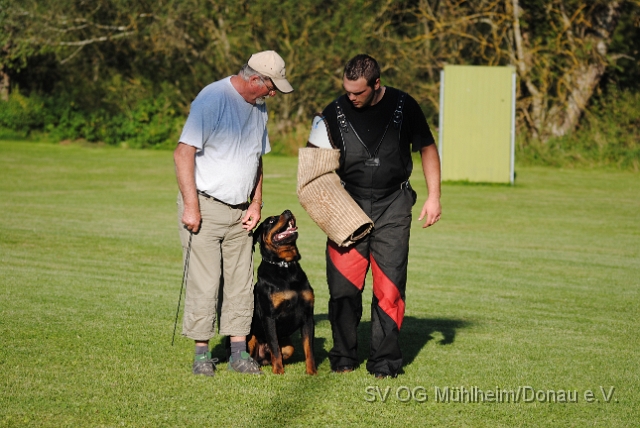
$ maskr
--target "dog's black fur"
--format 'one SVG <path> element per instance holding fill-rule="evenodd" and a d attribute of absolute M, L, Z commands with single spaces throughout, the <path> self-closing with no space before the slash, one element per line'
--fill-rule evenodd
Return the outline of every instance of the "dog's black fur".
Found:
<path fill-rule="evenodd" d="M 272 216 L 264 220 L 254 232 L 254 245 L 259 241 L 262 260 L 258 268 L 257 281 L 254 290 L 254 312 L 250 334 L 248 338 L 248 348 L 252 358 L 262 364 L 271 362 L 273 374 L 284 374 L 283 359 L 289 358 L 294 351 L 289 337 L 300 328 L 305 357 L 307 374 L 317 374 L 313 348 L 315 329 L 313 316 L 314 294 L 306 275 L 299 264 L 300 257 L 296 243 L 298 235 L 295 217 L 288 209 L 279 216 Z"/>

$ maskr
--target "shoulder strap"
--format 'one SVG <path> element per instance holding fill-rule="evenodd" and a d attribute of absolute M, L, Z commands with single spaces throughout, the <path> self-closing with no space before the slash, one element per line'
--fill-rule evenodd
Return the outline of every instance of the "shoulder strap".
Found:
<path fill-rule="evenodd" d="M 402 112 L 404 105 L 405 98 L 406 94 L 400 90 L 400 94 L 398 98 L 398 102 L 396 108 L 396 109 L 393 114 L 393 118 L 394 128 L 399 129 L 402 123 L 403 117 L 403 112 Z"/>
<path fill-rule="evenodd" d="M 337 120 L 339 125 L 341 129 L 344 133 L 348 133 L 348 129 L 346 117 L 339 103 L 338 99 L 336 99 L 334 103 L 335 103 L 337 115 Z"/>

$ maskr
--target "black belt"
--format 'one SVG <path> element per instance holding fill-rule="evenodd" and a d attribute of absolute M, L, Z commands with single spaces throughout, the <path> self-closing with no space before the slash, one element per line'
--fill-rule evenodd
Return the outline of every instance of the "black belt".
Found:
<path fill-rule="evenodd" d="M 238 204 L 230 204 L 220 200 L 202 191 L 198 190 L 197 193 L 202 196 L 208 199 L 218 202 L 227 206 L 234 209 L 245 210 L 247 210 L 250 204 L 247 202 L 242 203 Z"/>
<path fill-rule="evenodd" d="M 407 188 L 411 188 L 409 181 L 410 180 L 406 180 L 401 183 L 385 188 L 368 188 L 356 186 L 345 182 L 341 180 L 341 183 L 346 190 L 350 193 L 362 196 L 367 195 L 373 194 L 379 197 L 385 197 L 398 190 Z"/>

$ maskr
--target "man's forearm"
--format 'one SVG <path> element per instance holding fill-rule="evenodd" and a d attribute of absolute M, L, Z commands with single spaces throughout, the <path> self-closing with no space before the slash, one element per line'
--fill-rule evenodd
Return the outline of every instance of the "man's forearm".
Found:
<path fill-rule="evenodd" d="M 251 202 L 255 201 L 262 205 L 262 195 L 263 173 L 263 167 L 262 158 L 260 158 L 257 174 L 256 181 L 254 188 L 251 193 Z"/>
<path fill-rule="evenodd" d="M 429 198 L 434 197 L 440 200 L 441 173 L 440 160 L 436 145 L 433 144 L 425 147 L 421 150 L 421 155 L 423 171 L 427 186 Z"/>
<path fill-rule="evenodd" d="M 260 157 L 255 185 L 251 193 L 251 202 L 243 219 L 242 220 L 243 228 L 250 231 L 257 226 L 261 218 L 262 198 L 262 183 L 263 179 L 262 164 L 262 160 Z"/>
<path fill-rule="evenodd" d="M 189 146 L 183 143 L 180 143 L 174 152 L 174 159 L 178 184 L 185 206 L 191 206 L 198 203 L 197 191 L 195 181 L 195 147 Z"/>

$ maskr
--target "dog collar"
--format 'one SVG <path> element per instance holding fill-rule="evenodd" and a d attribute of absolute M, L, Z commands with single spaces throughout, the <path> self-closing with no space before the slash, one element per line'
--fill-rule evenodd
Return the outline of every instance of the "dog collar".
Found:
<path fill-rule="evenodd" d="M 284 261 L 274 262 L 263 258 L 262 261 L 266 262 L 270 264 L 276 265 L 280 267 L 285 267 L 285 268 L 298 263 L 297 262 L 297 261 L 286 262 Z"/>

